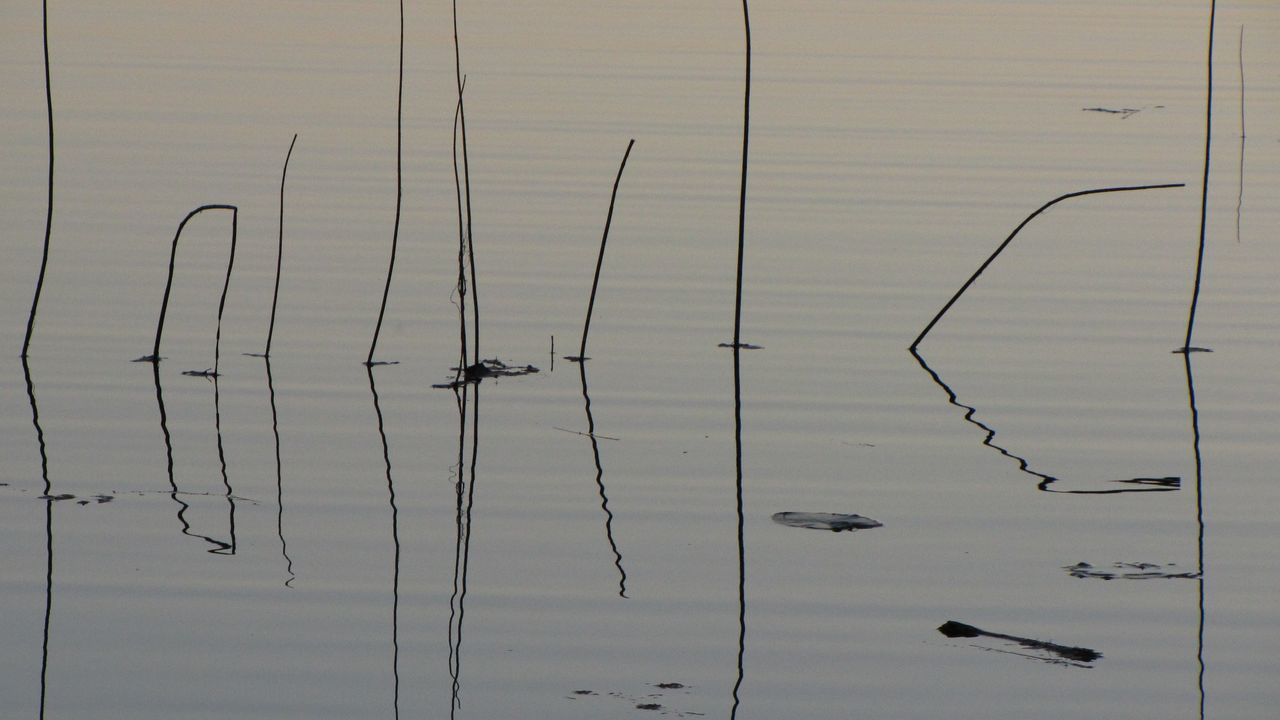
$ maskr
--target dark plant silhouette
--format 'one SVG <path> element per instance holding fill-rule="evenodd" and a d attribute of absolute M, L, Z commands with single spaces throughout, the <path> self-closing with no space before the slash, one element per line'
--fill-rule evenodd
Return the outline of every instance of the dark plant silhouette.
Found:
<path fill-rule="evenodd" d="M 178 243 L 186 224 L 194 217 L 203 212 L 213 210 L 229 210 L 232 214 L 232 227 L 230 249 L 226 275 L 218 307 L 214 354 L 214 364 L 212 370 L 192 372 L 187 374 L 210 376 L 217 376 L 220 351 L 221 324 L 236 252 L 238 212 L 237 206 L 224 204 L 212 204 L 199 207 L 191 211 L 180 223 L 173 239 L 165 289 L 158 320 L 154 346 L 151 354 L 137 358 L 133 362 L 146 362 L 157 363 L 163 359 L 160 353 L 162 334 L 173 281 Z"/>

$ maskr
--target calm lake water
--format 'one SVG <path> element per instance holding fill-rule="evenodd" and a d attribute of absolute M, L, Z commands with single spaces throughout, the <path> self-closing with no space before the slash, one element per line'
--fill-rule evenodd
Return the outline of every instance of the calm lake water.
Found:
<path fill-rule="evenodd" d="M 737 383 L 732 338 L 742 131 L 742 20 L 738 3 L 643 2 L 459 3 L 482 356 L 540 371 L 448 391 L 458 353 L 457 214 L 450 146 L 457 97 L 448 4 L 405 4 L 402 207 L 397 265 L 376 357 L 399 364 L 364 369 L 391 250 L 396 201 L 397 4 L 344 2 L 181 4 L 133 1 L 48 7 L 56 160 L 50 262 L 28 365 L 18 360 L 44 235 L 48 163 L 39 4 L 0 6 L 0 247 L 0 604 L 0 716 L 18 718 L 833 718 L 1274 718 L 1280 669 L 1280 442 L 1280 245 L 1280 13 L 1269 0 L 1218 4 L 1207 247 L 1193 344 L 1214 352 L 1181 355 L 1196 260 L 1204 157 L 1207 3 L 1162 0 L 1041 2 L 759 2 L 752 8 L 753 70 L 742 338 Z M 218 383 L 182 373 L 212 367 L 216 313 L 227 261 L 230 212 L 203 212 L 184 230 L 158 367 L 129 360 L 151 352 L 174 232 L 187 212 L 210 202 L 238 205 L 238 246 L 223 319 Z M 1075 197 L 1036 217 L 910 355 L 911 339 L 1021 220 L 1053 197 L 1094 187 L 1185 182 L 1187 187 Z M 614 175 L 631 137 L 592 321 L 585 375 L 574 363 Z M 249 355 L 265 346 L 275 276 L 281 170 L 295 132 L 285 191 L 283 272 L 270 363 Z M 881 525 L 831 533 L 827 514 L 863 516 Z"/>

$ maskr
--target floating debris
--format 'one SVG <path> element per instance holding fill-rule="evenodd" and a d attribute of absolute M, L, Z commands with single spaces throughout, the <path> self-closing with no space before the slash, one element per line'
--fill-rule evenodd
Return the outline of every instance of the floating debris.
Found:
<path fill-rule="evenodd" d="M 684 684 L 677 682 L 667 682 L 663 683 L 658 683 L 653 686 L 662 689 L 682 689 L 686 687 Z"/>
<path fill-rule="evenodd" d="M 478 363 L 463 368 L 459 379 L 449 383 L 437 384 L 431 386 L 437 389 L 455 389 L 469 383 L 477 383 L 486 378 L 523 376 L 540 372 L 539 368 L 530 364 L 522 366 L 508 365 L 495 357 L 491 359 L 483 359 Z M 459 368 L 451 368 L 455 373 L 459 372 Z"/>
<path fill-rule="evenodd" d="M 1130 116 L 1141 111 L 1141 108 L 1122 108 L 1116 109 L 1100 107 L 1093 107 L 1091 108 L 1083 108 L 1082 111 L 1109 114 L 1120 115 L 1122 119 L 1126 119 Z"/>
<path fill-rule="evenodd" d="M 77 501 L 77 504 L 83 506 L 88 505 L 92 503 L 101 504 L 109 502 L 113 500 L 113 496 L 100 494 L 90 499 L 82 499 Z"/>
<path fill-rule="evenodd" d="M 183 371 L 181 375 L 196 377 L 215 378 L 221 376 L 213 368 L 207 368 L 203 370 L 193 370 Z"/>
<path fill-rule="evenodd" d="M 662 710 L 663 706 L 657 703 L 641 703 L 636 705 L 636 709 L 644 710 L 657 711 Z"/>
<path fill-rule="evenodd" d="M 737 343 L 736 345 L 733 343 L 719 343 L 718 347 L 725 348 L 736 348 L 744 350 L 755 350 L 764 349 L 764 346 L 756 345 L 749 343 Z"/>
<path fill-rule="evenodd" d="M 955 621 L 948 621 L 938 627 L 938 631 L 949 638 L 964 638 L 987 637 L 1011 641 L 1029 650 L 1047 653 L 1048 656 L 1012 652 L 1014 654 L 1051 663 L 1090 668 L 1092 663 L 1102 658 L 1102 653 L 1088 648 L 1067 646 L 1050 642 L 986 631 L 976 627 Z M 980 649 L 1001 652 L 1011 652 L 984 647 Z"/>
<path fill-rule="evenodd" d="M 884 526 L 879 521 L 855 514 L 820 513 L 808 512 L 778 512 L 771 517 L 773 521 L 782 525 L 839 532 L 874 528 Z"/>
<path fill-rule="evenodd" d="M 1199 572 L 1184 572 L 1171 569 L 1177 567 L 1175 563 L 1170 563 L 1166 566 L 1147 562 L 1116 562 L 1111 564 L 1110 569 L 1098 568 L 1086 562 L 1081 562 L 1063 567 L 1072 577 L 1087 579 L 1101 579 L 1105 580 L 1120 579 L 1170 579 L 1174 578 L 1193 579 L 1201 577 Z"/>
<path fill-rule="evenodd" d="M 39 496 L 39 499 L 54 501 L 61 501 L 75 499 L 75 495 L 67 493 L 55 495 L 46 494 Z"/>

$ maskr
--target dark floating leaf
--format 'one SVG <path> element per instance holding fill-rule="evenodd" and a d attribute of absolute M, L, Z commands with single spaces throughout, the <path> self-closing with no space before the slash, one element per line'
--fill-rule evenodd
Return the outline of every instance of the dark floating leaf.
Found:
<path fill-rule="evenodd" d="M 47 494 L 38 497 L 41 499 L 52 501 L 60 501 L 73 499 L 77 496 L 67 493 L 62 493 L 64 494 L 52 495 Z"/>
<path fill-rule="evenodd" d="M 149 355 L 145 355 L 137 358 L 131 361 L 136 363 L 141 362 L 146 362 L 157 363 L 163 359 L 162 357 L 154 354 Z"/>
<path fill-rule="evenodd" d="M 1194 579 L 1201 576 L 1198 572 L 1183 572 L 1175 570 L 1176 564 L 1170 562 L 1166 567 L 1155 563 L 1141 562 L 1116 562 L 1111 564 L 1110 569 L 1097 568 L 1087 562 L 1081 562 L 1063 567 L 1072 577 L 1087 579 L 1100 579 L 1104 580 L 1121 579 L 1139 580 L 1144 579 Z"/>
<path fill-rule="evenodd" d="M 881 522 L 855 514 L 845 514 L 813 512 L 778 512 L 771 517 L 773 521 L 782 525 L 839 532 L 874 528 L 883 526 Z"/>
<path fill-rule="evenodd" d="M 636 705 L 636 709 L 655 711 L 661 710 L 664 707 L 660 704 L 656 703 L 642 703 Z"/>
<path fill-rule="evenodd" d="M 653 686 L 662 689 L 682 689 L 686 687 L 684 684 L 677 682 L 667 682 L 663 683 L 658 683 Z"/>
<path fill-rule="evenodd" d="M 1197 352 L 1213 352 L 1213 349 L 1193 346 L 1184 346 L 1170 351 L 1174 354 L 1187 354 Z"/>
<path fill-rule="evenodd" d="M 938 631 L 949 638 L 966 638 L 987 637 L 1005 640 L 1015 643 L 1028 650 L 1047 654 L 1047 656 L 1018 653 L 1030 658 L 1052 663 L 1088 668 L 1092 667 L 1091 663 L 1104 657 L 1100 652 L 1087 648 L 1060 645 L 1055 643 L 987 631 L 976 627 L 955 621 L 948 621 L 938 627 Z M 990 651 L 996 648 L 982 648 Z"/>

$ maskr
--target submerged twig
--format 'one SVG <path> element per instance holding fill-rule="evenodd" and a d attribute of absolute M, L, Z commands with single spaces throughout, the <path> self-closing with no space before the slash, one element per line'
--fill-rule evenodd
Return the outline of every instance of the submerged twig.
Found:
<path fill-rule="evenodd" d="M 399 7 L 399 39 L 397 103 L 396 150 L 396 199 L 392 241 L 389 265 L 379 312 L 367 359 L 364 364 L 370 366 L 389 363 L 375 363 L 373 359 L 384 317 L 395 264 L 402 203 L 402 121 L 404 62 L 404 2 L 400 0 Z"/>
<path fill-rule="evenodd" d="M 202 212 L 212 210 L 229 210 L 232 214 L 232 226 L 230 250 L 226 276 L 220 299 L 217 316 L 217 326 L 215 338 L 215 353 L 214 366 L 204 375 L 217 375 L 220 352 L 221 323 L 235 258 L 237 238 L 238 206 L 226 204 L 210 204 L 193 209 L 180 223 L 172 243 L 167 280 L 157 325 L 157 329 L 152 354 L 135 359 L 134 362 L 148 362 L 157 363 L 163 359 L 160 354 L 161 339 L 173 280 L 178 242 L 186 225 L 193 217 Z"/>
<path fill-rule="evenodd" d="M 604 258 L 606 245 L 619 186 L 623 171 L 635 140 L 631 138 L 622 159 L 613 187 L 596 266 L 580 346 L 579 354 L 576 359 L 580 362 L 587 360 L 586 349 L 589 328 Z M 571 360 L 576 358 L 565 358 Z"/>
<path fill-rule="evenodd" d="M 1116 192 L 1183 187 L 1184 183 L 1099 188 L 1074 192 L 1062 195 L 1046 203 L 1025 218 L 949 300 L 920 333 L 908 348 L 913 352 L 934 326 L 959 298 L 977 279 L 995 259 L 1011 242 L 1021 229 L 1033 219 L 1050 207 L 1064 200 L 1087 195 Z"/>
<path fill-rule="evenodd" d="M 53 213 L 54 183 L 54 133 L 48 34 L 48 4 L 46 0 L 42 4 L 42 28 L 48 138 L 48 168 L 46 224 L 41 261 L 21 354 L 22 359 L 27 357 L 33 334 L 37 310 L 45 278 L 49 254 Z"/>

